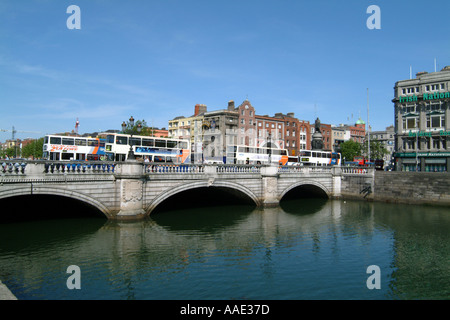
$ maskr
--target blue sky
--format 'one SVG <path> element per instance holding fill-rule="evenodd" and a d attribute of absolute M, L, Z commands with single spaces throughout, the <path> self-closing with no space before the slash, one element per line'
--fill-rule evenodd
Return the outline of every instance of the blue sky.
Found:
<path fill-rule="evenodd" d="M 14 125 L 18 138 L 37 137 L 46 134 L 73 130 L 77 117 L 80 122 L 79 133 L 116 129 L 132 115 L 136 119 L 145 119 L 148 125 L 167 128 L 169 120 L 181 115 L 191 116 L 197 103 L 208 105 L 208 110 L 224 109 L 230 99 L 238 105 L 248 98 L 259 115 L 294 112 L 297 118 L 313 122 L 317 116 L 324 123 L 334 124 L 355 122 L 360 117 L 367 122 L 367 88 L 369 88 L 369 119 L 373 130 L 382 130 L 394 122 L 393 87 L 398 80 L 408 79 L 411 65 L 413 74 L 420 71 L 434 72 L 435 59 L 439 70 L 450 63 L 450 1 L 364 0 L 337 1 L 267 0 L 159 0 L 88 0 L 0 0 L 0 128 L 10 130 Z M 81 9 L 81 30 L 69 30 L 65 24 L 70 15 L 65 11 L 72 3 Z M 373 3 L 381 8 L 381 30 L 369 30 L 365 21 L 371 16 L 365 11 Z M 0 132 L 0 142 L 10 138 L 11 132 Z"/>

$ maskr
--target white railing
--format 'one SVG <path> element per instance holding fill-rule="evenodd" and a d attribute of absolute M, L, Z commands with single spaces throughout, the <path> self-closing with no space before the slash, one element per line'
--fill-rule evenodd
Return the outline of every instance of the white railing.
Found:
<path fill-rule="evenodd" d="M 343 174 L 351 174 L 364 175 L 369 173 L 369 169 L 368 168 L 360 167 L 342 167 L 341 169 Z"/>
<path fill-rule="evenodd" d="M 66 173 L 81 174 L 91 173 L 100 174 L 109 174 L 114 173 L 117 164 L 113 162 L 97 161 L 65 161 L 27 160 L 0 160 L 0 175 L 26 175 L 31 173 L 34 174 L 68 174 Z"/>
<path fill-rule="evenodd" d="M 260 173 L 261 171 L 261 165 L 242 165 L 222 164 L 217 164 L 219 165 L 214 165 L 216 166 L 216 170 L 214 170 L 218 173 Z"/>
<path fill-rule="evenodd" d="M 144 163 L 144 174 L 174 174 L 172 173 L 180 174 L 185 174 L 204 173 L 204 165 L 198 164 L 189 164 L 175 165 L 160 163 Z"/>
<path fill-rule="evenodd" d="M 332 167 L 320 166 L 281 166 L 277 169 L 279 173 L 330 173 L 332 169 Z"/>

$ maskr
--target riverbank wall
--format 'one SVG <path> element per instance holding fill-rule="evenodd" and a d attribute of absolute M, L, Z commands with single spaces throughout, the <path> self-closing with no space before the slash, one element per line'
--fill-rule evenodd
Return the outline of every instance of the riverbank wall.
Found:
<path fill-rule="evenodd" d="M 373 200 L 380 201 L 400 203 L 438 205 L 450 206 L 450 173 L 442 172 L 393 172 L 375 171 Z"/>
<path fill-rule="evenodd" d="M 373 171 L 365 175 L 344 175 L 341 184 L 341 199 L 356 200 L 379 201 L 393 203 L 450 206 L 450 173 L 442 172 L 399 172 Z"/>

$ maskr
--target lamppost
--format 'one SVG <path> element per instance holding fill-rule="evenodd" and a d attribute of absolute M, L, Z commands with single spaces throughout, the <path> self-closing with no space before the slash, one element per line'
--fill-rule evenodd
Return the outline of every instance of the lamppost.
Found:
<path fill-rule="evenodd" d="M 271 131 L 269 131 L 268 138 L 268 144 L 267 144 L 269 149 L 268 150 L 268 161 L 270 166 L 272 162 L 271 161 L 271 145 L 272 147 L 271 138 Z"/>
<path fill-rule="evenodd" d="M 133 135 L 133 131 L 131 131 L 129 141 L 130 149 L 128 153 L 127 160 L 135 160 L 135 156 L 132 147 L 133 146 L 132 139 Z M 130 120 L 129 118 L 129 123 L 132 129 L 134 126 L 134 118 L 131 116 Z M 127 126 L 127 125 L 124 120 L 124 122 L 122 124 L 122 131 L 124 134 Z M 137 125 L 137 129 L 138 133 L 140 133 L 142 128 L 142 126 L 140 123 Z"/>

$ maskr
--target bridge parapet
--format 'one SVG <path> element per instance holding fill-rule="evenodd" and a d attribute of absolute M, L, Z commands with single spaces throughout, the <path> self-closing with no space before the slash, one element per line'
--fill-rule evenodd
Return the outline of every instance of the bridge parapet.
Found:
<path fill-rule="evenodd" d="M 74 174 L 87 174 L 92 173 L 99 174 L 103 173 L 107 174 L 114 173 L 117 164 L 113 162 L 85 161 L 53 161 L 37 160 L 33 161 L 27 160 L 1 160 L 0 171 L 2 176 L 32 175 L 59 174 L 71 173 Z"/>

